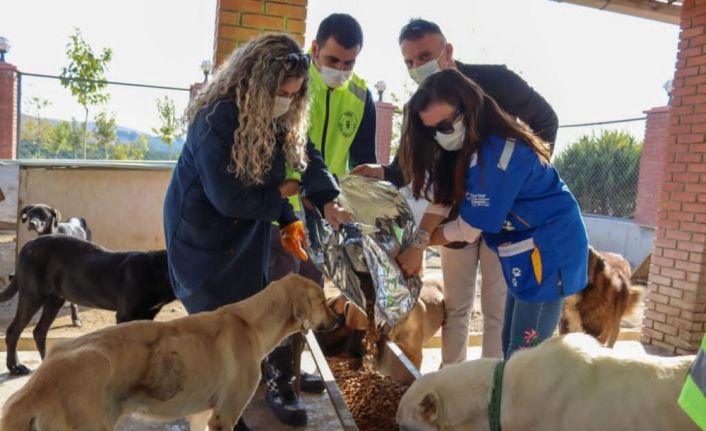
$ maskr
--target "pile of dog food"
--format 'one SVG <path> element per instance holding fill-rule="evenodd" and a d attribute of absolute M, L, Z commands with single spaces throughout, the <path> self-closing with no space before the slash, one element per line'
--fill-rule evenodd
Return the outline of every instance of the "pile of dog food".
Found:
<path fill-rule="evenodd" d="M 366 352 L 363 358 L 347 358 L 339 356 L 328 358 L 328 362 L 348 408 L 361 431 L 389 431 L 398 429 L 395 419 L 399 401 L 409 385 L 399 383 L 373 369 L 377 359 L 377 344 L 379 337 L 379 332 L 373 318 L 368 317 L 368 330 L 363 342 Z M 369 308 L 366 315 L 375 316 Z"/>

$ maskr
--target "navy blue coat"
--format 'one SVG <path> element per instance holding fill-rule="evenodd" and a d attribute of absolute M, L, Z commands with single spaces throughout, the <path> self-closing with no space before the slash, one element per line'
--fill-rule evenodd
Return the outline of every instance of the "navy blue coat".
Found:
<path fill-rule="evenodd" d="M 278 186 L 285 180 L 285 159 L 281 149 L 283 144 L 278 141 L 271 168 L 261 185 L 246 185 L 227 170 L 231 155 L 234 132 L 238 126 L 238 108 L 233 100 L 220 100 L 212 103 L 199 112 L 189 128 L 186 142 L 173 174 L 164 202 L 164 225 L 171 279 L 175 293 L 190 313 L 211 310 L 223 305 L 245 299 L 261 290 L 266 284 L 272 221 L 279 221 L 282 227 L 296 220 L 290 204 L 281 198 Z M 310 142 L 307 147 L 310 164 L 302 177 L 302 186 L 307 197 L 320 208 L 339 194 L 334 180 L 327 170 L 319 153 Z"/>

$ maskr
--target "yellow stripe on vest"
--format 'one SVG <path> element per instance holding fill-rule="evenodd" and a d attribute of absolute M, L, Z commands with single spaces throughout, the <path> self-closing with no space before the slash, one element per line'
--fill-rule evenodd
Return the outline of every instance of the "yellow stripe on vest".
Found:
<path fill-rule="evenodd" d="M 538 248 L 535 246 L 533 251 L 531 255 L 532 264 L 534 272 L 534 274 L 538 284 L 542 284 L 542 266 L 541 255 Z"/>

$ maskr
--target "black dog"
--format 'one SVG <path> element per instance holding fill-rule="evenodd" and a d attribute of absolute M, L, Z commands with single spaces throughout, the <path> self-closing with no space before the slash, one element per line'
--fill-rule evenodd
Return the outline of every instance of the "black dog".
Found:
<path fill-rule="evenodd" d="M 45 354 L 45 343 L 48 330 L 65 300 L 85 306 L 116 311 L 117 323 L 142 319 L 152 320 L 163 305 L 175 299 L 169 278 L 166 251 L 136 252 L 114 252 L 89 242 L 63 235 L 46 235 L 38 237 L 24 245 L 18 256 L 15 275 L 7 289 L 0 293 L 0 302 L 7 301 L 19 291 L 19 298 L 17 312 L 6 333 L 7 355 L 7 366 L 11 374 L 27 374 L 30 370 L 17 362 L 16 347 L 21 333 L 36 312 L 42 307 L 41 317 L 33 332 L 36 345 L 43 359 Z"/>
<path fill-rule="evenodd" d="M 65 222 L 61 222 L 61 213 L 57 210 L 45 204 L 34 204 L 26 206 L 21 210 L 20 217 L 21 223 L 27 223 L 28 230 L 37 232 L 38 235 L 57 234 L 63 234 L 89 241 L 91 241 L 91 232 L 84 218 L 71 217 Z M 70 302 L 71 315 L 74 326 L 81 327 L 81 322 L 78 316 L 77 306 Z"/>

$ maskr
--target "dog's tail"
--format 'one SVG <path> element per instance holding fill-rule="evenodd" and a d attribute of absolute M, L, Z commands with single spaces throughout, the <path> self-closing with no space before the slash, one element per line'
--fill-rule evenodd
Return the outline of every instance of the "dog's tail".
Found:
<path fill-rule="evenodd" d="M 17 282 L 17 277 L 13 274 L 9 276 L 10 282 L 6 289 L 0 292 L 0 302 L 5 302 L 9 300 L 16 295 L 19 289 L 19 286 Z"/>

